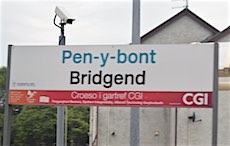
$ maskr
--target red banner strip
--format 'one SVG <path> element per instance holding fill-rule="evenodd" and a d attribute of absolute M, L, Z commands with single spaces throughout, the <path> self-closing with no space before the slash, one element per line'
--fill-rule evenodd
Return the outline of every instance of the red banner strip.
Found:
<path fill-rule="evenodd" d="M 17 104 L 52 105 L 73 105 L 96 106 L 144 106 L 142 107 L 148 106 L 152 106 L 187 107 L 212 107 L 212 92 L 156 92 L 134 91 L 60 91 L 26 90 L 10 90 L 9 99 L 9 104 Z"/>

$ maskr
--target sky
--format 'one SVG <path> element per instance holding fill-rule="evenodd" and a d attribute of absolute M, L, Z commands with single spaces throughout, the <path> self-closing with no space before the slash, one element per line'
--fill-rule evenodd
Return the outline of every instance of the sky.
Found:
<path fill-rule="evenodd" d="M 7 47 L 9 44 L 16 45 L 58 45 L 58 37 L 60 34 L 60 30 L 53 23 L 55 13 L 54 12 L 56 6 L 61 6 L 68 10 L 72 17 L 76 19 L 72 25 L 67 25 L 65 28 L 66 42 L 67 45 L 112 45 L 129 44 L 131 41 L 132 7 L 132 0 L 13 0 L 0 0 L 0 48 L 0 66 L 7 66 Z M 185 0 L 141 0 L 141 35 L 143 35 L 171 17 L 183 9 L 182 6 L 185 6 Z M 189 9 L 216 28 L 221 31 L 230 25 L 230 0 L 189 0 Z M 222 58 L 226 58 L 226 51 L 221 54 Z M 176 7 L 180 7 L 182 8 L 174 8 Z"/>

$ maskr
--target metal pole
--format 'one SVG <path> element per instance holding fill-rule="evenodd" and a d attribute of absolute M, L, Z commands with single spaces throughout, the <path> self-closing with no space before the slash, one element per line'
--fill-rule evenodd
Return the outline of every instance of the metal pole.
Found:
<path fill-rule="evenodd" d="M 68 106 L 65 106 L 65 146 L 69 145 L 68 144 L 67 142 L 68 134 Z"/>
<path fill-rule="evenodd" d="M 65 23 L 60 23 L 61 27 L 61 33 L 59 37 L 59 45 L 65 45 L 65 40 L 64 29 Z"/>
<path fill-rule="evenodd" d="M 65 117 L 64 119 L 65 113 L 65 107 L 63 106 L 57 106 L 57 121 L 56 136 L 56 146 L 64 146 L 64 131 Z M 65 45 L 64 27 L 65 24 L 63 23 L 61 23 L 61 35 L 59 37 L 59 45 Z"/>
<path fill-rule="evenodd" d="M 188 0 L 186 0 L 186 10 L 188 7 Z"/>
<path fill-rule="evenodd" d="M 217 146 L 218 134 L 218 50 L 219 46 L 218 43 L 215 43 L 214 46 L 214 75 L 213 92 L 212 103 L 213 107 L 212 122 L 212 146 Z"/>
<path fill-rule="evenodd" d="M 9 88 L 10 82 L 9 84 L 10 78 L 10 74 L 11 58 L 11 53 L 12 45 L 9 45 L 8 48 L 8 58 L 7 75 L 6 92 L 6 98 L 4 108 L 4 119 L 3 136 L 3 146 L 10 146 L 11 133 L 11 129 L 12 115 L 13 108 L 12 106 L 8 104 Z"/>
<path fill-rule="evenodd" d="M 175 111 L 175 146 L 177 146 L 177 133 L 178 131 L 177 132 L 178 126 L 178 120 L 177 122 L 178 118 L 178 108 L 176 106 Z"/>
<path fill-rule="evenodd" d="M 131 107 L 130 124 L 130 146 L 139 146 L 139 113 L 139 107 Z M 133 8 L 132 31 L 132 44 L 140 44 L 140 0 L 133 0 Z"/>
<path fill-rule="evenodd" d="M 12 110 L 13 110 L 12 106 L 7 103 L 4 105 L 4 123 L 3 138 L 3 146 L 10 146 L 11 132 L 12 115 Z"/>
<path fill-rule="evenodd" d="M 142 43 L 140 41 L 140 0 L 133 0 L 133 14 L 132 18 L 133 16 L 132 23 L 132 44 L 138 44 Z"/>

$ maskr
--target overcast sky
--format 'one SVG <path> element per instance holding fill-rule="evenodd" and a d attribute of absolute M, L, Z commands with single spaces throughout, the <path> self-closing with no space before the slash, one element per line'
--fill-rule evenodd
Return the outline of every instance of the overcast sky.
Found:
<path fill-rule="evenodd" d="M 1 36 L 0 47 L 0 66 L 7 64 L 7 48 L 8 44 L 19 45 L 58 45 L 58 37 L 60 33 L 59 29 L 53 25 L 54 12 L 55 6 L 62 6 L 68 10 L 68 11 L 76 20 L 72 25 L 67 25 L 65 34 L 67 38 L 66 43 L 68 45 L 82 45 L 115 44 L 127 44 L 131 42 L 132 0 L 54 0 L 9 0 L 0 0 L 1 13 L 0 14 L 0 32 Z M 160 0 L 141 0 L 141 36 L 171 17 L 183 9 L 184 8 L 173 9 L 173 7 L 183 6 L 185 5 L 185 1 Z M 220 31 L 224 29 L 230 25 L 230 0 L 189 0 L 189 9 Z"/>

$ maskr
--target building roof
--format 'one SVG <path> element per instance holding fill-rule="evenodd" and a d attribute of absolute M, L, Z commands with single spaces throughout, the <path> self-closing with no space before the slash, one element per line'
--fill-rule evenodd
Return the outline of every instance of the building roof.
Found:
<path fill-rule="evenodd" d="M 141 42 L 147 39 L 153 35 L 154 34 L 162 30 L 166 27 L 172 23 L 176 21 L 183 16 L 188 16 L 203 26 L 215 35 L 215 34 L 219 33 L 219 31 L 211 25 L 195 14 L 187 8 L 184 9 L 166 21 L 164 22 L 154 29 L 150 31 L 141 37 Z"/>
<path fill-rule="evenodd" d="M 202 41 L 203 42 L 215 42 L 226 36 L 226 35 L 230 34 L 230 26 L 227 27 L 227 28 L 213 36 Z"/>

